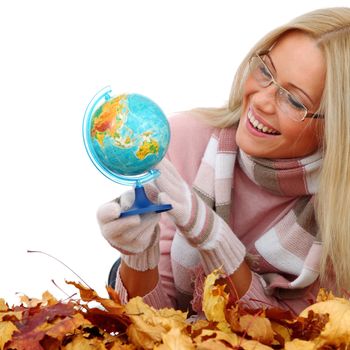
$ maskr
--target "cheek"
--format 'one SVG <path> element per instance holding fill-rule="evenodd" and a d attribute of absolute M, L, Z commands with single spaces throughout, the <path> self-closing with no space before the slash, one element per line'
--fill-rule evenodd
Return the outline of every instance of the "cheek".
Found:
<path fill-rule="evenodd" d="M 256 92 L 256 84 L 254 79 L 249 75 L 243 85 L 243 107 L 245 106 L 249 98 L 249 96 L 255 92 Z"/>
<path fill-rule="evenodd" d="M 322 124 L 317 121 L 309 120 L 307 125 L 284 125 L 283 129 L 282 134 L 290 145 L 292 150 L 293 148 L 295 153 L 296 152 L 295 156 L 303 156 L 315 152 L 320 146 L 322 142 L 323 136 Z"/>

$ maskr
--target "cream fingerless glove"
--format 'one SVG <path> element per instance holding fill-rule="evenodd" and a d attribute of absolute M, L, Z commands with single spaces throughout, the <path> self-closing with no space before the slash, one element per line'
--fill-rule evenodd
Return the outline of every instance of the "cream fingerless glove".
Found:
<path fill-rule="evenodd" d="M 203 266 L 207 274 L 213 270 L 220 267 L 229 275 L 233 273 L 243 262 L 246 252 L 245 247 L 232 231 L 228 224 L 210 208 L 203 201 L 196 193 L 192 191 L 184 180 L 180 176 L 175 168 L 167 159 L 163 159 L 161 163 L 157 166 L 161 173 L 160 177 L 155 180 L 156 186 L 160 192 L 159 197 L 160 202 L 172 204 L 173 209 L 168 212 L 183 235 L 191 245 L 198 249 L 202 258 Z"/>
<path fill-rule="evenodd" d="M 104 204 L 98 209 L 97 216 L 98 221 L 102 234 L 109 244 L 120 251 L 122 260 L 130 267 L 139 271 L 143 271 L 154 268 L 158 265 L 160 253 L 159 248 L 159 237 L 160 235 L 158 223 L 161 215 L 154 213 L 150 213 L 142 215 L 135 215 L 119 218 L 121 211 L 128 209 L 132 204 L 134 200 L 134 195 L 133 190 L 125 193 L 118 199 Z"/>

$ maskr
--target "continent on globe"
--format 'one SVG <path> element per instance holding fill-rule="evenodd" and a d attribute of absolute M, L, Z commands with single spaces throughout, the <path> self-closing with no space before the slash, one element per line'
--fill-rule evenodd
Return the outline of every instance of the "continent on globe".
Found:
<path fill-rule="evenodd" d="M 134 140 L 131 139 L 133 132 L 128 128 L 124 126 L 127 120 L 128 112 L 127 99 L 127 95 L 124 94 L 108 101 L 104 104 L 94 113 L 93 124 L 91 131 L 91 137 L 96 139 L 103 148 L 105 137 L 108 136 L 114 139 L 117 147 L 131 147 Z M 125 128 L 124 137 L 121 136 L 121 132 L 122 128 Z"/>
<path fill-rule="evenodd" d="M 149 132 L 146 132 L 143 134 L 144 138 L 141 144 L 136 153 L 137 158 L 142 160 L 149 155 L 154 154 L 158 154 L 159 149 L 159 145 L 157 141 L 149 136 L 153 133 Z"/>
<path fill-rule="evenodd" d="M 89 132 L 86 136 L 87 145 L 92 159 L 97 167 L 107 175 L 118 179 L 122 176 L 142 176 L 147 173 L 164 157 L 169 143 L 170 131 L 167 119 L 161 109 L 152 101 L 144 96 L 136 94 L 123 94 L 116 97 L 109 97 L 102 104 L 91 110 L 87 128 Z"/>

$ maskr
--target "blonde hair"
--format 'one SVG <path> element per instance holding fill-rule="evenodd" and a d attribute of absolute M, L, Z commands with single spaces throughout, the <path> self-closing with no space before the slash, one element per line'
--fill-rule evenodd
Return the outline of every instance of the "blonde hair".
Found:
<path fill-rule="evenodd" d="M 339 293 L 350 290 L 350 260 L 347 256 L 350 252 L 350 101 L 350 8 L 339 7 L 316 10 L 305 14 L 278 28 L 269 33 L 256 44 L 247 55 L 239 67 L 235 76 L 227 105 L 220 108 L 204 108 L 198 109 L 208 123 L 217 127 L 227 127 L 237 124 L 241 115 L 241 106 L 243 95 L 243 85 L 247 77 L 249 60 L 254 53 L 270 49 L 282 35 L 291 30 L 300 30 L 308 34 L 315 39 L 323 53 L 326 61 L 326 80 L 320 108 L 325 116 L 323 144 L 323 165 L 321 170 L 319 190 L 316 196 L 315 210 L 321 239 L 323 243 L 323 251 L 321 261 L 321 283 L 327 282 L 330 274 L 335 275 L 335 290 Z"/>

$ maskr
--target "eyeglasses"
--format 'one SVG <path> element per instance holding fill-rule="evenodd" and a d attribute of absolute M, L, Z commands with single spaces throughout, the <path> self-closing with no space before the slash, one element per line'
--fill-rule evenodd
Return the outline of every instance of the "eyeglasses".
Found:
<path fill-rule="evenodd" d="M 299 122 L 304 121 L 305 118 L 321 118 L 325 117 L 321 114 L 313 113 L 309 113 L 307 107 L 296 97 L 278 83 L 273 76 L 270 70 L 267 66 L 263 59 L 264 55 L 255 54 L 250 60 L 249 67 L 250 67 L 250 71 L 253 77 L 260 86 L 264 88 L 269 86 L 272 84 L 276 85 L 277 88 L 275 98 L 277 104 L 283 113 L 289 118 Z"/>

